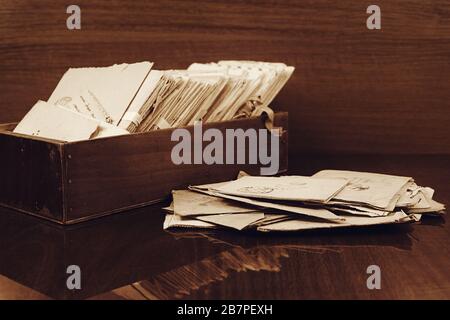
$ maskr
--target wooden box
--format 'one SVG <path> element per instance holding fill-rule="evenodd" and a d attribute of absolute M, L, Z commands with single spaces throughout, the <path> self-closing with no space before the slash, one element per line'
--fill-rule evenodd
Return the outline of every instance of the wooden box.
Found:
<path fill-rule="evenodd" d="M 63 224 L 71 224 L 146 205 L 163 200 L 170 195 L 171 190 L 184 188 L 190 185 L 216 182 L 234 179 L 241 169 L 259 175 L 260 164 L 247 165 L 233 164 L 220 165 L 192 164 L 175 165 L 171 160 L 172 149 L 178 142 L 171 142 L 172 129 L 167 129 L 115 137 L 68 143 L 16 134 L 12 132 L 15 124 L 0 125 L 0 205 Z M 274 126 L 282 128 L 279 149 L 279 173 L 287 170 L 288 143 L 287 136 L 288 116 L 286 112 L 275 113 Z M 265 129 L 264 118 L 251 118 L 216 123 L 204 124 L 203 129 L 216 128 L 223 132 L 227 129 Z M 185 127 L 193 134 L 193 126 Z"/>

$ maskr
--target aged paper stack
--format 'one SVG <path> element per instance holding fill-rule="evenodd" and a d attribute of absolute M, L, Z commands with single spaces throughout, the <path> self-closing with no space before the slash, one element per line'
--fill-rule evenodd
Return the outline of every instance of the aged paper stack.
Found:
<path fill-rule="evenodd" d="M 373 173 L 332 170 L 323 170 L 310 177 L 300 176 L 263 177 L 241 175 L 237 180 L 206 185 L 192 186 L 187 190 L 176 190 L 172 192 L 173 198 L 164 222 L 164 229 L 179 227 L 192 228 L 230 228 L 239 230 L 252 229 L 265 232 L 276 231 L 298 231 L 312 229 L 334 228 L 415 222 L 420 221 L 422 214 L 444 214 L 445 206 L 433 199 L 434 189 L 418 186 L 411 177 L 407 177 Z"/>
<path fill-rule="evenodd" d="M 70 142 L 191 125 L 196 121 L 213 122 L 228 120 L 236 118 L 257 116 L 264 112 L 270 113 L 269 105 L 292 75 L 294 68 L 281 63 L 275 63 L 244 61 L 221 61 L 217 63 L 200 64 L 194 63 L 185 70 L 152 70 L 153 63 L 148 61 L 130 64 L 125 63 L 108 67 L 88 68 L 71 68 L 64 74 L 48 101 L 38 101 L 13 131 L 17 133 Z"/>

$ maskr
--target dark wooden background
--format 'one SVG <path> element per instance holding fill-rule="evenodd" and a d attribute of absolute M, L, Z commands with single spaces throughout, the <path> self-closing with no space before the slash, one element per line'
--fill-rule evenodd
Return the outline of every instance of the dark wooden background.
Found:
<path fill-rule="evenodd" d="M 286 62 L 296 67 L 295 75 L 276 100 L 273 106 L 290 112 L 290 150 L 292 157 L 301 153 L 450 153 L 450 2 L 442 0 L 406 0 L 398 1 L 376 0 L 382 11 L 382 30 L 366 30 L 366 9 L 373 1 L 343 0 L 276 1 L 272 0 L 207 1 L 201 0 L 158 1 L 76 0 L 82 11 L 82 30 L 70 31 L 66 29 L 66 7 L 72 3 L 50 0 L 0 0 L 0 122 L 18 121 L 38 99 L 47 99 L 65 70 L 71 66 L 101 66 L 115 63 L 147 60 L 156 61 L 156 68 L 183 68 L 192 62 L 206 62 L 224 59 L 248 59 Z"/>

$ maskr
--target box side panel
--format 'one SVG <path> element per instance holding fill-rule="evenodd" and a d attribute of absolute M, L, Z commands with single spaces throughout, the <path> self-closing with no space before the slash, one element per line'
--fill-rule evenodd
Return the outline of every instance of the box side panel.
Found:
<path fill-rule="evenodd" d="M 254 174 L 259 174 L 260 164 L 251 165 L 231 164 L 224 165 L 188 164 L 175 165 L 171 158 L 172 149 L 179 141 L 171 141 L 172 129 L 141 134 L 102 139 L 65 145 L 66 174 L 67 178 L 66 190 L 67 212 L 67 223 L 72 223 L 76 221 L 140 206 L 161 200 L 170 195 L 171 190 L 175 189 L 184 188 L 191 184 L 198 184 L 216 182 L 234 179 L 240 170 L 244 170 Z M 265 129 L 262 119 L 256 118 L 212 124 L 204 124 L 203 131 L 213 127 L 224 133 L 226 129 Z M 287 132 L 280 138 L 280 171 L 285 171 L 287 167 Z M 276 125 L 287 125 L 287 113 L 277 115 Z M 195 139 L 193 127 L 189 127 L 190 136 Z M 210 143 L 204 142 L 203 147 Z"/>
<path fill-rule="evenodd" d="M 0 205 L 8 207 L 38 216 L 60 222 L 62 221 L 63 214 L 62 191 L 61 145 L 12 135 L 6 133 L 0 133 Z"/>

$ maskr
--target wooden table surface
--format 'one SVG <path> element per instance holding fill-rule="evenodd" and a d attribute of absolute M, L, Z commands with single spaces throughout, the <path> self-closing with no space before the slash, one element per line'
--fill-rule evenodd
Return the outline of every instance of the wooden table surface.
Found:
<path fill-rule="evenodd" d="M 450 298 L 449 225 L 444 218 L 427 217 L 417 224 L 319 231 L 290 234 L 259 234 L 248 232 L 241 233 L 221 230 L 212 232 L 188 231 L 167 232 L 162 230 L 163 214 L 161 204 L 65 228 L 5 209 L 0 209 L 0 299 L 45 299 L 60 298 L 122 299 L 373 299 Z M 435 199 L 450 204 L 450 156 L 372 156 L 310 156 L 291 161 L 291 173 L 311 174 L 318 170 L 328 168 L 363 170 L 413 176 L 418 184 L 435 188 Z M 80 265 L 82 290 L 69 291 L 66 286 L 66 268 L 70 265 Z M 366 267 L 374 264 L 381 267 L 381 290 L 368 290 L 366 284 Z"/>

